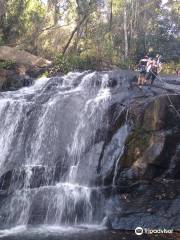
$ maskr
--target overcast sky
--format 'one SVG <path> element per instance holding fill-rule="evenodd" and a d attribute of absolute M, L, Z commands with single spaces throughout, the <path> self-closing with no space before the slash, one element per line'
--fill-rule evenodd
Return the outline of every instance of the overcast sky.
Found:
<path fill-rule="evenodd" d="M 163 5 L 164 4 L 168 2 L 168 0 L 162 0 Z"/>

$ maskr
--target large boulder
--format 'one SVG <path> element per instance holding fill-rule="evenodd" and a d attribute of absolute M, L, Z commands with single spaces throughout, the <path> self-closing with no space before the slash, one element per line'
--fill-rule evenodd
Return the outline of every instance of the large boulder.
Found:
<path fill-rule="evenodd" d="M 42 68 L 40 67 L 45 67 L 51 64 L 51 62 L 45 59 L 34 55 L 26 51 L 22 50 L 20 50 L 14 47 L 4 46 L 0 46 L 0 59 L 3 60 L 11 60 L 15 61 L 18 65 L 26 66 L 27 68 L 31 68 L 32 66 L 36 66 Z"/>
<path fill-rule="evenodd" d="M 36 78 L 48 69 L 48 68 L 51 64 L 51 62 L 43 58 L 34 55 L 26 51 L 22 50 L 20 50 L 14 47 L 4 46 L 0 46 L 0 61 L 3 61 L 8 63 L 8 61 L 12 62 L 12 61 L 16 64 L 12 67 L 7 68 L 9 69 L 0 69 L 0 89 L 3 90 L 14 90 L 19 88 L 23 86 L 26 86 L 31 84 L 34 78 Z"/>

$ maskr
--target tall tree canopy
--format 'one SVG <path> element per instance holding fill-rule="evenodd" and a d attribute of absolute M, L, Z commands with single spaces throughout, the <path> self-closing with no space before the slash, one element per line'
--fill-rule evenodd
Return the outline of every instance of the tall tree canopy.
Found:
<path fill-rule="evenodd" d="M 171 0 L 166 1 L 158 0 L 63 0 L 0 0 L 0 44 L 18 45 L 34 53 L 48 57 L 52 57 L 56 54 L 72 54 L 80 56 L 93 56 L 112 63 L 117 64 L 123 63 L 127 65 L 134 63 L 146 52 L 157 53 L 161 53 L 167 61 L 179 61 L 180 52 L 180 5 L 179 1 Z"/>

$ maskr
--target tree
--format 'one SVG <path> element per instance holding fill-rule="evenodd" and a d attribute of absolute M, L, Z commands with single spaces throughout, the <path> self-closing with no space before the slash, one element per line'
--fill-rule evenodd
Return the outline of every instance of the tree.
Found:
<path fill-rule="evenodd" d="M 4 23 L 5 13 L 5 0 L 0 0 L 0 27 L 2 28 Z"/>
<path fill-rule="evenodd" d="M 76 25 L 69 38 L 63 50 L 63 55 L 65 55 L 70 44 L 75 34 L 79 31 L 81 26 L 89 16 L 94 10 L 94 5 L 96 5 L 96 0 L 91 0 L 89 1 L 85 0 L 87 1 L 76 0 L 77 8 L 77 18 Z"/>
<path fill-rule="evenodd" d="M 128 57 L 128 36 L 127 21 L 127 7 L 125 2 L 123 11 L 124 13 L 124 37 L 125 47 L 125 51 L 124 55 L 125 61 Z"/>
<path fill-rule="evenodd" d="M 0 45 L 2 41 L 3 43 L 4 31 L 4 27 L 5 13 L 5 4 L 6 4 L 5 0 L 0 0 Z"/>
<path fill-rule="evenodd" d="M 123 67 L 128 67 L 136 63 L 143 54 L 147 53 L 149 49 L 153 49 L 155 53 L 162 53 L 167 60 L 179 61 L 179 54 L 180 5 L 179 1 L 173 0 L 169 0 L 166 4 L 162 4 L 162 0 L 61 0 L 49 0 L 45 1 L 37 0 L 0 0 L 0 37 L 7 44 L 21 44 L 22 47 L 32 52 L 50 57 L 58 53 L 65 55 L 77 55 L 80 57 L 90 57 L 99 59 L 99 62 L 106 62 Z"/>

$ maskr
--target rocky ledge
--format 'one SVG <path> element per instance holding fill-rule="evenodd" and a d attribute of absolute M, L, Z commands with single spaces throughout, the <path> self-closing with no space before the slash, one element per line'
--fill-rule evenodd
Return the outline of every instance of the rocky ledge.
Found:
<path fill-rule="evenodd" d="M 4 46 L 0 46 L 0 61 L 6 62 L 11 64 L 13 62 L 13 66 L 7 66 L 7 68 L 1 68 L 0 66 L 0 90 L 4 91 L 7 90 L 15 90 L 24 86 L 27 86 L 32 84 L 33 80 L 42 74 L 48 69 L 51 64 L 51 62 L 43 58 L 33 55 L 26 51 L 22 50 L 12 47 Z"/>
<path fill-rule="evenodd" d="M 122 104 L 124 107 L 124 115 L 121 114 L 116 123 L 111 125 L 112 132 L 118 132 L 120 126 L 127 125 L 128 133 L 125 142 L 123 152 L 120 156 L 116 165 L 116 176 L 114 176 L 114 186 L 112 192 L 112 197 L 107 206 L 107 218 L 105 219 L 108 226 L 117 229 L 135 229 L 137 226 L 149 228 L 165 228 L 169 229 L 180 230 L 180 78 L 174 77 L 160 77 L 156 81 L 153 86 L 147 85 L 141 88 L 137 86 L 133 76 L 127 78 L 127 73 L 125 77 L 126 82 L 122 81 L 122 91 L 115 93 L 111 113 L 115 111 L 122 111 Z M 117 79 L 117 74 L 116 77 L 112 74 L 111 79 Z M 110 179 L 110 175 L 105 178 Z"/>

